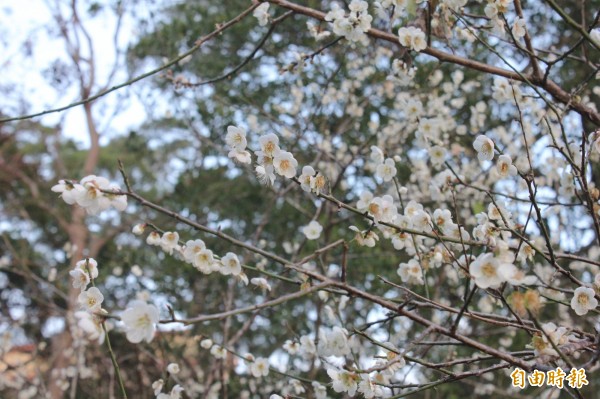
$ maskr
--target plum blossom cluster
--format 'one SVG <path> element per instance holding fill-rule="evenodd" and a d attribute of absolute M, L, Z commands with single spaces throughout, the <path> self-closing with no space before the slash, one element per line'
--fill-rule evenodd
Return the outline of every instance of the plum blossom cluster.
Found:
<path fill-rule="evenodd" d="M 421 29 L 411 26 L 409 27 L 403 27 L 398 30 L 399 41 L 401 45 L 410 49 L 414 51 L 419 52 L 427 48 L 427 41 L 424 33 Z"/>
<path fill-rule="evenodd" d="M 154 230 L 147 235 L 146 243 L 153 246 L 158 246 L 165 252 L 178 258 L 183 260 L 204 274 L 209 274 L 217 272 L 223 275 L 233 275 L 248 285 L 248 278 L 243 272 L 241 263 L 237 255 L 232 252 L 228 252 L 224 256 L 220 257 L 214 254 L 211 250 L 207 248 L 205 243 L 202 239 L 189 240 L 182 245 L 180 243 L 180 237 L 178 232 L 167 231 L 161 234 Z M 145 225 L 141 224 L 134 226 L 132 231 L 138 235 L 143 234 Z"/>
<path fill-rule="evenodd" d="M 102 325 L 105 320 L 104 314 L 108 313 L 101 307 L 105 297 L 96 286 L 88 287 L 99 275 L 97 261 L 92 258 L 87 258 L 77 262 L 75 268 L 69 272 L 73 287 L 81 290 L 78 300 L 81 310 L 75 313 L 78 327 L 84 332 L 89 340 L 96 340 L 100 343 L 104 342 L 105 335 Z M 159 318 L 158 310 L 155 306 L 140 300 L 131 302 L 126 310 L 122 313 L 121 317 L 128 340 L 133 343 L 138 343 L 144 340 L 149 343 L 153 338 Z"/>
<path fill-rule="evenodd" d="M 87 258 L 77 262 L 75 268 L 69 272 L 72 279 L 72 283 L 73 287 L 81 291 L 78 297 L 79 311 L 75 312 L 75 317 L 77 320 L 77 325 L 84 333 L 88 340 L 93 341 L 97 341 L 101 344 L 104 342 L 105 336 L 102 325 L 105 320 L 101 313 L 107 313 L 102 308 L 104 297 L 100 290 L 94 286 L 88 289 L 88 286 L 92 280 L 98 277 L 98 265 L 96 260 L 92 258 Z"/>
<path fill-rule="evenodd" d="M 166 388 L 166 384 L 168 380 L 166 381 L 161 378 L 157 380 L 152 383 L 152 388 L 156 399 L 181 399 L 184 389 L 181 385 L 177 384 L 173 385 L 170 391 L 164 393 L 162 389 Z M 176 363 L 169 363 L 166 369 L 168 377 L 174 376 L 180 372 L 180 366 Z"/>
<path fill-rule="evenodd" d="M 106 178 L 92 175 L 83 178 L 79 183 L 68 180 L 60 180 L 58 184 L 54 186 L 50 189 L 54 192 L 60 193 L 60 197 L 69 205 L 77 204 L 86 210 L 88 214 L 95 215 L 111 206 L 120 211 L 124 211 L 127 206 L 127 196 L 116 194 L 120 191 L 120 187 L 114 183 L 110 183 Z"/>
<path fill-rule="evenodd" d="M 265 185 L 273 185 L 277 175 L 290 179 L 296 178 L 297 174 L 298 162 L 292 153 L 281 149 L 279 145 L 279 137 L 273 133 L 269 133 L 263 135 L 258 138 L 260 149 L 255 152 L 257 160 L 255 170 L 258 179 Z M 248 144 L 246 131 L 242 128 L 230 125 L 227 129 L 226 141 L 230 151 L 228 156 L 233 159 L 241 163 L 251 164 L 252 160 L 251 154 L 246 149 Z M 303 190 L 317 194 L 322 193 L 327 184 L 327 180 L 324 175 L 317 171 L 310 165 L 307 165 L 302 168 L 302 172 L 298 179 Z"/>
<path fill-rule="evenodd" d="M 333 3 L 332 8 L 325 16 L 325 20 L 332 23 L 333 27 L 333 31 L 336 35 L 344 37 L 351 42 L 357 42 L 366 43 L 367 39 L 366 32 L 370 29 L 373 18 L 368 12 L 368 2 L 361 0 L 352 0 L 348 7 L 350 12 L 346 13 L 337 3 Z"/>

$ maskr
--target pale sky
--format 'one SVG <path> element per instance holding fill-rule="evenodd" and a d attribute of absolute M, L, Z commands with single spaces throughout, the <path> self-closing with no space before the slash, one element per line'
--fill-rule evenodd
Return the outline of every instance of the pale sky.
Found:
<path fill-rule="evenodd" d="M 13 116 L 17 113 L 22 113 L 16 109 L 20 96 L 30 104 L 29 112 L 36 112 L 65 105 L 80 99 L 75 82 L 67 82 L 61 87 L 65 89 L 61 93 L 49 84 L 48 73 L 56 59 L 61 59 L 70 67 L 70 61 L 66 55 L 65 43 L 57 34 L 57 29 L 47 4 L 55 0 L 0 0 L 0 42 L 2 49 L 0 60 L 3 76 L 0 85 L 5 86 L 10 85 L 10 92 L 14 92 L 16 96 L 2 96 L 0 107 L 4 113 Z M 97 65 L 98 84 L 103 85 L 114 61 L 115 54 L 113 40 L 113 34 L 115 26 L 115 14 L 107 10 L 94 19 L 85 22 L 94 42 L 94 49 Z M 113 93 L 97 101 L 96 110 L 102 112 L 103 118 L 98 118 L 104 136 L 126 132 L 128 128 L 138 125 L 145 119 L 146 115 L 141 103 L 133 96 L 127 96 L 130 100 L 127 105 L 119 104 L 119 112 L 109 126 L 102 125 L 105 121 L 105 115 L 112 115 L 115 110 L 117 95 Z M 63 119 L 65 136 L 75 139 L 84 146 L 88 143 L 83 112 L 81 106 L 65 112 L 47 115 L 36 119 L 46 124 L 54 125 Z M 134 26 L 131 20 L 125 17 L 120 35 L 119 46 L 125 46 L 130 38 L 135 37 Z M 121 68 L 111 85 L 123 82 L 128 78 L 125 68 Z M 79 11 L 81 19 L 85 18 L 85 8 L 88 2 L 80 1 Z M 119 93 L 124 94 L 128 89 L 122 89 Z"/>

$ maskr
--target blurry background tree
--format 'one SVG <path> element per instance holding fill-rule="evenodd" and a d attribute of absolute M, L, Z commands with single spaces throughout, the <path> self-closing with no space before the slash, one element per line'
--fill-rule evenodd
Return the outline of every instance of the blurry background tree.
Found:
<path fill-rule="evenodd" d="M 150 397 L 168 362 L 178 362 L 182 372 L 168 377 L 185 388 L 184 397 L 216 398 L 267 397 L 274 392 L 295 397 L 320 397 L 311 380 L 331 384 L 326 368 L 370 369 L 365 359 L 394 345 L 407 360 L 381 395 L 390 396 L 415 391 L 424 397 L 513 396 L 507 371 L 519 365 L 492 355 L 480 360 L 474 348 L 338 286 L 279 305 L 185 326 L 168 320 L 226 312 L 299 291 L 303 275 L 219 237 L 203 234 L 165 214 L 131 201 L 125 214 L 112 210 L 89 217 L 81 207 L 65 205 L 50 188 L 63 178 L 78 180 L 93 173 L 123 184 L 116 160 L 121 160 L 134 192 L 188 219 L 296 263 L 310 255 L 314 271 L 394 302 L 415 314 L 458 333 L 522 360 L 549 367 L 529 348 L 537 321 L 576 326 L 583 344 L 577 351 L 577 363 L 595 371 L 593 316 L 578 317 L 565 306 L 577 286 L 564 273 L 555 278 L 554 252 L 570 254 L 557 262 L 591 287 L 598 270 L 597 198 L 591 189 L 599 184 L 598 152 L 591 153 L 582 173 L 589 187 L 583 187 L 572 165 L 564 160 L 565 151 L 572 159 L 600 123 L 595 107 L 600 93 L 594 89 L 600 61 L 599 49 L 588 38 L 598 20 L 600 4 L 550 0 L 521 2 L 369 2 L 375 28 L 366 45 L 339 38 L 322 16 L 333 7 L 326 1 L 272 1 L 268 26 L 260 26 L 250 12 L 187 57 L 179 57 L 215 28 L 234 19 L 252 4 L 248 1 L 111 1 L 95 2 L 47 0 L 48 31 L 57 59 L 38 68 L 54 91 L 56 105 L 82 100 L 61 117 L 41 116 L 0 123 L 0 260 L 2 357 L 1 397 L 118 397 L 118 382 L 105 346 L 84 340 L 73 316 L 80 290 L 72 287 L 68 273 L 84 256 L 98 260 L 100 274 L 96 283 L 106 298 L 103 307 L 116 316 L 136 297 L 157 305 L 165 322 L 153 342 L 135 345 L 127 341 L 116 319 L 109 319 L 112 346 L 130 397 Z M 451 210 L 453 219 L 479 241 L 499 256 L 504 241 L 511 245 L 514 264 L 524 236 L 545 250 L 518 267 L 539 278 L 533 287 L 548 303 L 534 315 L 518 314 L 510 295 L 529 292 L 516 284 L 493 290 L 478 289 L 461 271 L 482 249 L 435 239 L 437 228 L 426 238 L 405 233 L 394 242 L 397 231 L 381 229 L 340 204 L 356 205 L 362 191 L 393 196 L 401 214 L 411 200 L 423 205 L 431 215 L 437 207 Z M 225 134 L 228 124 L 246 127 L 251 144 L 262 134 L 275 133 L 301 166 L 310 164 L 327 178 L 327 198 L 302 191 L 295 182 L 279 177 L 271 188 L 257 180 L 253 166 L 236 164 L 227 157 Z M 178 231 L 183 242 L 200 237 L 215 254 L 237 253 L 251 278 L 267 274 L 272 291 L 243 285 L 231 276 L 205 275 L 188 264 L 153 247 L 130 232 L 135 223 L 150 223 L 160 231 Z M 352 355 L 343 362 L 282 349 L 286 340 L 314 339 L 333 326 L 342 326 L 352 338 Z M 493 138 L 498 150 L 511 155 L 522 176 L 500 179 L 493 164 L 479 163 L 472 142 L 479 133 Z M 207 338 L 237 353 L 269 358 L 273 367 L 298 379 L 273 371 L 261 381 L 248 374 L 249 365 L 233 353 L 220 360 L 200 345 Z M 42 105 L 27 92 L 6 86 L 1 112 L 6 117 L 34 112 Z M 506 202 L 515 225 L 491 221 L 494 232 L 476 237 L 473 228 L 483 223 L 474 215 Z M 420 54 L 397 45 L 399 27 L 420 27 L 432 44 Z M 404 284 L 397 274 L 398 265 L 415 257 L 419 260 L 426 284 Z M 372 145 L 395 160 L 395 180 L 383 182 L 374 166 Z M 380 236 L 375 248 L 358 246 L 351 224 Z M 325 228 L 317 241 L 306 239 L 300 229 L 315 219 Z M 41 50 L 34 39 L 14 60 L 30 61 Z M 528 34 L 522 38 L 511 27 L 524 12 Z M 476 319 L 477 312 L 496 314 L 504 326 Z M 125 80 L 133 83 L 92 101 L 87 100 Z M 75 112 L 84 112 L 75 133 L 65 128 Z M 523 392 L 533 396 L 561 392 L 543 387 Z M 162 71 L 134 83 L 131 79 L 155 68 Z M 589 372 L 590 385 L 581 392 L 594 392 L 598 379 Z M 6 359 L 20 351 L 26 353 L 16 366 Z M 314 252 L 340 239 L 347 241 L 324 252 Z M 329 386 L 329 397 L 344 397 Z M 547 242 L 541 225 L 551 231 Z M 532 202 L 528 188 L 539 196 Z M 413 293 L 388 283 L 407 286 Z"/>

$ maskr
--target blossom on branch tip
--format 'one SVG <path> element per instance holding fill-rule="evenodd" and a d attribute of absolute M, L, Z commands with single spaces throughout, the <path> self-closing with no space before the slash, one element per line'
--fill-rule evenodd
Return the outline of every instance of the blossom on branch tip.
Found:
<path fill-rule="evenodd" d="M 572 308 L 575 312 L 579 316 L 587 314 L 589 310 L 593 310 L 598 306 L 598 302 L 595 296 L 595 292 L 592 288 L 584 287 L 578 287 L 575 291 L 572 299 L 570 304 Z"/>
<path fill-rule="evenodd" d="M 271 5 L 267 2 L 261 4 L 254 10 L 253 15 L 258 21 L 260 26 L 265 26 L 269 23 L 268 22 L 270 16 L 268 12 L 270 6 Z"/>
<path fill-rule="evenodd" d="M 307 225 L 302 228 L 302 233 L 310 240 L 315 240 L 319 238 L 323 229 L 323 228 L 318 222 L 313 220 Z"/>
<path fill-rule="evenodd" d="M 121 320 L 124 324 L 127 338 L 131 343 L 139 343 L 144 340 L 148 343 L 152 341 L 156 328 L 155 324 L 159 322 L 159 313 L 157 307 L 140 300 L 136 300 L 131 302 L 128 308 L 121 314 Z"/>
<path fill-rule="evenodd" d="M 81 269 L 77 268 L 72 270 L 69 273 L 73 280 L 72 284 L 74 288 L 80 288 L 82 291 L 86 289 L 88 284 L 90 283 L 90 277 L 88 273 Z"/>

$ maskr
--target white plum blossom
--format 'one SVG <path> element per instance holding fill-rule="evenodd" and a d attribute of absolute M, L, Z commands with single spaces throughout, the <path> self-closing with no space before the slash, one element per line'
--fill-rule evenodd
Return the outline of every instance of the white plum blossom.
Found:
<path fill-rule="evenodd" d="M 475 140 L 473 144 L 474 149 L 477 151 L 478 158 L 480 162 L 492 160 L 494 156 L 494 142 L 490 139 L 484 135 L 478 135 Z"/>
<path fill-rule="evenodd" d="M 255 172 L 258 178 L 261 183 L 267 186 L 273 185 L 275 181 L 276 177 L 274 171 L 273 165 L 269 165 L 265 166 L 263 165 L 257 165 L 255 168 Z"/>
<path fill-rule="evenodd" d="M 257 19 L 260 26 L 265 26 L 269 23 L 268 22 L 270 16 L 268 12 L 270 4 L 267 2 L 265 2 L 261 4 L 254 10 L 253 15 Z"/>
<path fill-rule="evenodd" d="M 321 330 L 320 332 L 318 350 L 319 355 L 326 357 L 329 356 L 345 356 L 350 353 L 350 349 L 346 331 L 339 327 L 335 326 L 330 331 Z"/>
<path fill-rule="evenodd" d="M 85 334 L 87 339 L 91 341 L 96 341 L 100 344 L 104 343 L 105 335 L 102 326 L 102 322 L 104 321 L 104 317 L 85 311 L 78 311 L 74 313 L 74 315 L 77 321 L 77 325 Z"/>
<path fill-rule="evenodd" d="M 342 370 L 339 371 L 332 368 L 327 369 L 327 373 L 332 380 L 332 387 L 335 391 L 339 393 L 343 392 L 347 392 L 349 396 L 354 396 L 357 390 L 359 378 L 356 374 L 348 371 Z"/>
<path fill-rule="evenodd" d="M 331 11 L 326 14 L 325 20 L 333 24 L 333 32 L 338 35 L 344 37 L 352 42 L 366 42 L 366 37 L 365 33 L 371 28 L 372 16 L 368 14 L 368 2 L 360 0 L 353 0 L 349 5 L 350 12 L 347 15 L 339 6 L 337 3 L 333 3 Z"/>
<path fill-rule="evenodd" d="M 90 312 L 95 312 L 100 310 L 104 297 L 98 288 L 92 287 L 87 290 L 80 293 L 78 297 L 78 302 L 82 308 Z"/>
<path fill-rule="evenodd" d="M 409 48 L 415 51 L 419 52 L 427 48 L 427 41 L 424 33 L 420 28 L 412 27 L 403 27 L 398 30 L 399 41 L 402 46 Z"/>
<path fill-rule="evenodd" d="M 446 149 L 441 146 L 438 145 L 431 147 L 428 152 L 429 152 L 430 161 L 434 167 L 438 167 L 442 165 L 444 163 L 446 156 Z"/>
<path fill-rule="evenodd" d="M 156 329 L 156 324 L 159 320 L 159 313 L 157 307 L 140 300 L 136 300 L 131 302 L 127 309 L 121 314 L 121 319 L 124 324 L 127 338 L 131 343 L 139 343 L 142 341 L 151 342 L 154 336 Z"/>
<path fill-rule="evenodd" d="M 229 251 L 226 255 L 221 258 L 220 262 L 222 266 L 219 270 L 221 274 L 226 275 L 232 275 L 236 276 L 240 275 L 242 271 L 240 262 L 236 254 Z"/>
<path fill-rule="evenodd" d="M 246 150 L 247 144 L 246 131 L 242 128 L 235 126 L 230 125 L 227 129 L 226 140 L 227 145 L 231 148 L 228 157 L 233 159 L 241 163 L 250 164 L 251 162 L 251 157 L 250 153 Z"/>
<path fill-rule="evenodd" d="M 205 248 L 196 253 L 193 262 L 194 267 L 200 271 L 205 274 L 208 274 L 219 269 L 214 267 L 217 266 L 217 262 L 214 260 L 214 256 L 212 251 Z"/>
<path fill-rule="evenodd" d="M 383 163 L 378 165 L 376 171 L 376 175 L 382 179 L 386 182 L 390 181 L 395 177 L 397 172 L 393 158 L 387 158 Z"/>
<path fill-rule="evenodd" d="M 379 147 L 375 146 L 371 146 L 370 149 L 371 150 L 370 159 L 377 165 L 383 163 L 385 157 L 383 152 Z"/>
<path fill-rule="evenodd" d="M 78 268 L 82 270 L 90 275 L 91 279 L 93 279 L 97 278 L 99 274 L 97 266 L 97 262 L 95 259 L 91 258 L 87 258 L 82 260 L 81 260 L 76 263 L 76 268 Z"/>
<path fill-rule="evenodd" d="M 174 250 L 180 250 L 179 241 L 179 234 L 176 232 L 172 232 L 168 231 L 163 234 L 161 238 L 161 242 L 160 243 L 162 250 L 172 255 Z"/>
<path fill-rule="evenodd" d="M 299 178 L 300 183 L 301 187 L 304 191 L 309 192 L 312 190 L 313 183 L 312 182 L 316 174 L 316 172 L 312 166 L 307 165 L 302 168 L 302 172 Z"/>
<path fill-rule="evenodd" d="M 170 363 L 169 365 L 168 363 L 167 369 L 166 367 L 168 373 L 172 375 L 178 374 L 180 372 L 180 368 L 178 364 L 176 363 Z"/>
<path fill-rule="evenodd" d="M 484 253 L 477 257 L 470 265 L 469 271 L 474 279 L 476 285 L 480 288 L 497 288 L 504 282 L 508 280 L 506 274 L 510 272 L 514 272 L 514 267 L 515 266 L 501 263 L 499 259 L 495 258 L 493 253 Z"/>
<path fill-rule="evenodd" d="M 310 240 L 315 240 L 319 238 L 323 229 L 323 228 L 317 221 L 313 220 L 307 225 L 302 228 L 302 233 Z"/>
<path fill-rule="evenodd" d="M 85 209 L 88 214 L 94 215 L 112 206 L 120 211 L 126 210 L 127 202 L 127 196 L 116 194 L 120 190 L 118 185 L 110 183 L 106 178 L 93 175 L 85 176 L 79 183 L 64 180 L 60 180 L 58 184 L 50 189 L 55 192 L 61 193 L 61 197 L 66 203 L 71 205 L 75 203 Z"/>
<path fill-rule="evenodd" d="M 358 227 L 354 226 L 350 226 L 349 229 L 355 232 L 355 239 L 360 246 L 375 247 L 377 241 L 379 241 L 379 238 L 377 234 L 371 230 L 361 231 Z"/>
<path fill-rule="evenodd" d="M 90 278 L 89 274 L 85 271 L 79 268 L 78 268 L 71 270 L 69 273 L 72 278 L 73 279 L 72 284 L 74 288 L 80 288 L 82 291 L 86 289 L 88 284 L 90 283 Z"/>
<path fill-rule="evenodd" d="M 224 359 L 227 355 L 227 350 L 224 348 L 218 345 L 213 345 L 210 350 L 211 355 L 217 359 Z"/>
<path fill-rule="evenodd" d="M 258 278 L 252 278 L 250 281 L 250 283 L 257 286 L 258 287 L 268 291 L 271 291 L 271 287 L 267 280 L 264 278 L 256 277 Z"/>
<path fill-rule="evenodd" d="M 146 243 L 149 245 L 151 245 L 156 246 L 161 245 L 161 238 L 160 234 L 156 231 L 152 231 L 147 237 L 146 239 Z"/>
<path fill-rule="evenodd" d="M 199 239 L 195 240 L 188 240 L 183 248 L 183 256 L 186 262 L 193 263 L 198 253 L 207 248 L 203 240 Z"/>
<path fill-rule="evenodd" d="M 579 316 L 587 314 L 589 310 L 593 310 L 598 306 L 598 302 L 595 296 L 595 292 L 592 288 L 584 287 L 578 287 L 575 291 L 572 299 L 570 304 L 572 308 L 575 312 Z"/>
<path fill-rule="evenodd" d="M 371 202 L 373 199 L 373 195 L 371 192 L 367 191 L 362 191 L 356 206 L 359 211 L 364 212 L 368 211 L 369 206 Z"/>
<path fill-rule="evenodd" d="M 60 193 L 60 196 L 67 204 L 72 205 L 76 203 L 77 196 L 84 190 L 82 186 L 78 184 L 75 184 L 67 180 L 59 180 L 58 184 L 53 186 L 51 189 L 54 192 Z"/>
<path fill-rule="evenodd" d="M 600 28 L 595 28 L 597 29 L 593 29 L 590 33 L 590 36 L 593 42 L 598 46 L 600 46 Z"/>
<path fill-rule="evenodd" d="M 144 223 L 139 223 L 141 224 L 136 224 L 132 229 L 132 233 L 135 235 L 142 235 L 144 232 L 147 225 Z"/>
<path fill-rule="evenodd" d="M 250 367 L 250 371 L 252 375 L 256 378 L 264 377 L 268 376 L 269 372 L 269 364 L 267 359 L 266 358 L 258 357 L 260 358 L 256 358 L 251 364 Z"/>
<path fill-rule="evenodd" d="M 227 127 L 226 142 L 229 147 L 236 150 L 242 151 L 246 149 L 247 145 L 246 131 L 242 128 L 235 126 L 231 125 Z"/>
<path fill-rule="evenodd" d="M 278 150 L 274 155 L 273 164 L 276 173 L 280 175 L 288 178 L 292 178 L 296 176 L 296 169 L 298 162 L 290 152 Z"/>
<path fill-rule="evenodd" d="M 417 259 L 412 259 L 407 263 L 401 263 L 398 268 L 397 273 L 401 278 L 403 282 L 410 284 L 417 284 L 421 285 L 424 284 L 423 275 L 422 269 Z"/>
<path fill-rule="evenodd" d="M 519 17 L 520 18 L 516 18 L 512 26 L 511 31 L 513 35 L 516 39 L 519 39 L 525 36 L 526 32 L 526 28 L 525 26 L 526 24 L 524 19 Z"/>
<path fill-rule="evenodd" d="M 518 172 L 516 166 L 513 166 L 511 156 L 504 154 L 499 156 L 496 165 L 496 169 L 500 177 L 505 178 L 511 176 L 515 176 Z"/>

